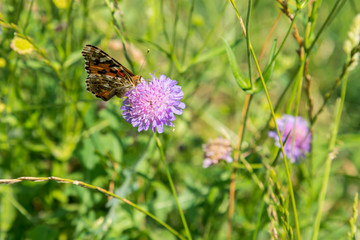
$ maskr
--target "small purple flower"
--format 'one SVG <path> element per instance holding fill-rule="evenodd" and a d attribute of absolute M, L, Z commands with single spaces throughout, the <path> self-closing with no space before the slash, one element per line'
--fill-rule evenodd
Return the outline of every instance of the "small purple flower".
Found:
<path fill-rule="evenodd" d="M 229 141 L 223 138 L 219 137 L 219 138 L 209 140 L 208 144 L 204 144 L 203 147 L 204 155 L 203 168 L 206 168 L 214 164 L 218 164 L 220 160 L 224 160 L 228 162 L 230 164 L 233 160 L 231 156 L 232 149 Z"/>
<path fill-rule="evenodd" d="M 279 130 L 282 135 L 282 141 L 283 143 L 288 135 L 288 137 L 284 146 L 285 155 L 290 158 L 292 163 L 296 162 L 296 160 L 300 159 L 305 157 L 305 153 L 310 152 L 311 134 L 308 127 L 306 120 L 300 117 L 295 118 L 294 116 L 288 115 L 283 115 L 282 118 L 276 120 Z M 275 145 L 280 148 L 280 145 L 277 133 L 276 131 L 269 131 L 268 135 L 276 140 Z M 294 134 L 293 130 L 295 122 L 296 120 L 296 127 Z M 294 140 L 294 145 L 292 145 Z"/>
<path fill-rule="evenodd" d="M 164 129 L 163 125 L 174 126 L 172 122 L 176 119 L 174 114 L 181 115 L 185 107 L 184 103 L 179 101 L 183 98 L 184 94 L 180 86 L 176 85 L 177 81 L 166 77 L 164 74 L 157 78 L 152 75 L 152 81 L 149 82 L 145 81 L 138 84 L 135 89 L 127 92 L 125 96 L 127 97 L 124 101 L 121 108 L 124 119 L 134 127 L 138 127 L 138 132 L 145 130 L 146 132 L 150 127 L 153 132 L 163 133 Z"/>

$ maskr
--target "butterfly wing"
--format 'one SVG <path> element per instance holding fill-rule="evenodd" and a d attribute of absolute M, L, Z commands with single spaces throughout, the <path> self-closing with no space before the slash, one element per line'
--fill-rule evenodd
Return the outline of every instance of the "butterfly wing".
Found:
<path fill-rule="evenodd" d="M 87 90 L 93 93 L 97 97 L 107 101 L 114 96 L 123 97 L 127 91 L 135 87 L 135 84 L 132 77 L 136 77 L 132 72 L 120 64 L 120 63 L 100 49 L 94 46 L 90 45 L 86 45 L 83 50 L 82 54 L 85 60 L 85 68 L 88 75 L 86 80 Z"/>

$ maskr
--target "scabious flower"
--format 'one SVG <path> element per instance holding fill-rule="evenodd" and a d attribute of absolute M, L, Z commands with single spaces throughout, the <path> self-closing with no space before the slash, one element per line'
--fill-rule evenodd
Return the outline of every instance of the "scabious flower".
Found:
<path fill-rule="evenodd" d="M 172 80 L 164 75 L 162 75 L 158 78 L 152 75 L 152 81 L 149 82 L 145 81 L 138 84 L 135 89 L 127 92 L 125 96 L 127 97 L 124 101 L 121 108 L 124 119 L 134 127 L 138 127 L 139 132 L 144 130 L 147 131 L 150 127 L 153 132 L 163 133 L 164 129 L 164 125 L 174 126 L 172 122 L 175 120 L 175 114 L 181 115 L 185 107 L 184 103 L 179 101 L 183 98 L 184 94 L 180 86 L 178 86 L 176 80 Z"/>
<path fill-rule="evenodd" d="M 206 168 L 214 164 L 218 164 L 220 160 L 224 160 L 228 162 L 230 164 L 233 160 L 231 156 L 232 149 L 229 141 L 223 138 L 219 137 L 219 138 L 209 140 L 208 144 L 204 144 L 203 147 L 204 155 L 203 168 Z"/>
<path fill-rule="evenodd" d="M 301 158 L 305 157 L 305 153 L 310 152 L 311 135 L 306 120 L 300 117 L 296 117 L 289 115 L 284 114 L 281 118 L 276 120 L 279 130 L 282 135 L 282 142 L 287 141 L 284 145 L 284 150 L 287 157 L 290 158 L 292 163 Z M 275 131 L 269 131 L 268 136 L 275 139 L 275 145 L 280 148 L 280 144 L 277 132 Z M 294 133 L 293 131 L 295 124 L 296 120 L 296 128 Z M 294 140 L 294 145 L 292 145 Z"/>

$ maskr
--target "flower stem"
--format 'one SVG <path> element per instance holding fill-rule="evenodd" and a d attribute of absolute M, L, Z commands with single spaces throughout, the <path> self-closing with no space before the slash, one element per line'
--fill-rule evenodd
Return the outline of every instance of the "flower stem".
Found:
<path fill-rule="evenodd" d="M 257 234 L 260 228 L 262 214 L 264 207 L 265 203 L 265 199 L 263 195 L 262 198 L 261 203 L 257 218 L 256 226 L 253 234 L 253 238 L 251 239 L 256 240 L 257 238 Z"/>
<path fill-rule="evenodd" d="M 156 134 L 156 133 L 154 134 L 156 139 L 157 145 L 158 146 L 161 157 L 161 159 L 164 164 L 166 171 L 166 172 L 171 189 L 174 196 L 179 213 L 185 229 L 186 234 L 189 240 L 191 240 L 192 239 L 187 223 L 179 202 L 175 188 L 173 183 L 169 169 L 167 164 L 165 160 L 165 156 L 163 148 L 161 142 L 159 138 Z"/>
<path fill-rule="evenodd" d="M 299 224 L 296 207 L 295 198 L 292 185 L 291 176 L 286 156 L 284 149 L 283 143 L 281 139 L 281 134 L 280 134 L 278 126 L 275 119 L 275 114 L 271 101 L 260 67 L 255 53 L 252 46 L 252 45 L 250 41 L 249 46 L 252 55 L 263 86 L 268 102 L 275 125 L 276 130 L 279 138 L 279 141 L 281 149 L 283 156 L 286 173 L 288 182 L 288 186 L 290 194 L 292 206 L 294 214 L 295 226 L 296 226 L 297 238 L 301 239 L 300 229 Z M 241 26 L 245 35 L 246 35 L 246 31 L 240 14 L 235 4 L 234 0 L 229 0 L 232 4 L 235 11 L 239 20 Z"/>
<path fill-rule="evenodd" d="M 283 155 L 284 163 L 288 182 L 288 186 L 290 194 L 291 200 L 294 216 L 295 223 L 297 234 L 297 239 L 301 239 L 300 229 L 298 219 L 296 207 L 295 198 L 293 189 L 292 185 L 291 176 L 283 144 L 278 126 L 275 119 L 275 114 L 271 101 L 265 82 L 262 73 L 252 46 L 249 47 L 251 47 L 251 51 L 259 74 L 262 82 L 263 86 L 268 102 L 274 122 L 277 134 L 278 134 L 280 146 L 281 146 L 281 150 Z"/>
<path fill-rule="evenodd" d="M 335 4 L 327 18 L 324 23 L 321 27 L 319 31 L 310 45 L 305 51 L 307 55 L 309 54 L 317 41 L 322 33 L 323 33 L 324 29 L 327 27 L 330 22 L 338 12 L 338 7 L 340 6 L 341 8 L 346 1 L 347 0 L 338 0 Z M 340 4 L 341 2 L 341 6 Z"/>
<path fill-rule="evenodd" d="M 134 203 L 130 201 L 125 198 L 120 197 L 102 188 L 98 187 L 85 183 L 81 181 L 62 178 L 51 176 L 53 177 L 20 177 L 16 179 L 0 179 L 0 184 L 12 184 L 24 181 L 40 182 L 52 180 L 57 182 L 58 183 L 69 183 L 86 188 L 98 191 L 107 195 L 115 198 L 131 206 L 148 216 L 154 220 L 158 223 L 166 228 L 180 239 L 185 240 L 185 239 L 181 234 L 164 222 L 149 212 Z"/>
<path fill-rule="evenodd" d="M 232 222 L 234 211 L 235 194 L 236 184 L 237 167 L 235 166 L 238 162 L 240 158 L 240 153 L 241 145 L 245 129 L 248 110 L 251 102 L 252 97 L 253 96 L 248 94 L 246 97 L 243 107 L 241 119 L 241 123 L 238 131 L 238 135 L 236 147 L 237 148 L 234 154 L 234 158 L 233 169 L 230 177 L 229 194 L 229 202 L 227 226 L 227 239 L 229 240 L 231 239 L 232 231 Z M 244 165 L 248 170 L 248 168 L 244 163 Z"/>
<path fill-rule="evenodd" d="M 337 100 L 335 108 L 335 115 L 334 126 L 332 130 L 330 142 L 329 147 L 329 152 L 325 163 L 325 167 L 323 180 L 318 201 L 318 211 L 316 215 L 313 234 L 312 239 L 314 240 L 318 238 L 318 236 L 323 208 L 329 179 L 331 168 L 332 161 L 335 157 L 336 153 L 335 146 L 338 130 L 339 125 L 340 123 L 341 115 L 345 99 L 347 82 L 347 73 L 343 81 L 342 85 L 341 98 Z"/>
<path fill-rule="evenodd" d="M 250 34 L 249 30 L 250 22 L 251 13 L 252 5 L 252 0 L 248 0 L 248 8 L 246 22 L 246 35 L 247 53 L 248 63 L 249 79 L 251 86 L 251 88 L 253 88 L 252 71 L 251 57 L 250 50 Z"/>

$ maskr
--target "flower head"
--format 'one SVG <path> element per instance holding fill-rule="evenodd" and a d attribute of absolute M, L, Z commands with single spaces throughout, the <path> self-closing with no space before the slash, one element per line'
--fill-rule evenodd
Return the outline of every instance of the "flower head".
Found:
<path fill-rule="evenodd" d="M 67 9 L 70 5 L 70 1 L 68 0 L 53 0 L 53 2 L 57 8 L 62 9 Z"/>
<path fill-rule="evenodd" d="M 158 79 L 152 75 L 152 81 L 148 82 L 144 81 L 138 84 L 135 89 L 127 92 L 125 96 L 127 97 L 124 101 L 121 108 L 124 119 L 134 127 L 138 127 L 139 132 L 144 130 L 146 131 L 150 128 L 154 133 L 157 129 L 158 134 L 164 132 L 164 125 L 174 126 L 172 122 L 175 120 L 175 114 L 179 115 L 183 114 L 181 110 L 185 108 L 185 104 L 179 101 L 183 98 L 184 94 L 180 86 L 177 85 L 177 81 L 172 80 L 164 75 L 160 75 Z"/>
<path fill-rule="evenodd" d="M 295 117 L 290 115 L 283 115 L 282 118 L 275 120 L 279 128 L 280 133 L 282 133 L 282 142 L 287 141 L 284 145 L 284 149 L 286 156 L 290 158 L 293 163 L 297 160 L 301 158 L 305 157 L 305 153 L 310 152 L 311 134 L 308 127 L 308 125 L 304 118 L 299 117 Z M 271 131 L 267 134 L 276 140 L 275 146 L 280 147 L 279 139 L 276 131 Z M 294 126 L 296 121 L 296 127 L 295 132 L 293 132 Z M 292 145 L 294 140 L 294 145 Z"/>
<path fill-rule="evenodd" d="M 220 137 L 215 139 L 210 139 L 208 143 L 203 145 L 204 156 L 203 167 L 206 168 L 214 164 L 218 164 L 220 160 L 224 160 L 228 162 L 230 164 L 233 160 L 231 156 L 232 149 L 229 141 L 223 138 Z"/>
<path fill-rule="evenodd" d="M 23 38 L 16 36 L 12 39 L 10 47 L 19 54 L 23 54 L 22 55 L 26 54 L 30 54 L 33 50 L 34 49 L 32 44 L 27 40 Z"/>
<path fill-rule="evenodd" d="M 6 62 L 5 58 L 0 57 L 0 68 L 4 68 L 6 66 Z"/>

